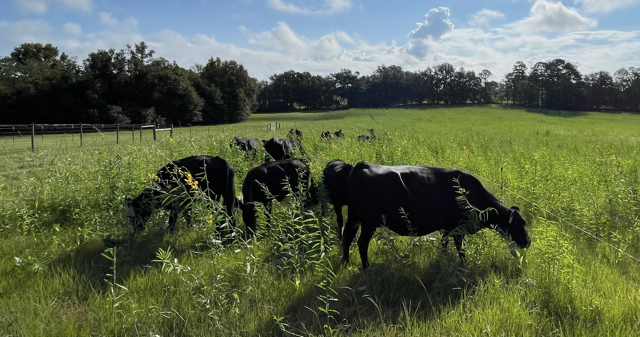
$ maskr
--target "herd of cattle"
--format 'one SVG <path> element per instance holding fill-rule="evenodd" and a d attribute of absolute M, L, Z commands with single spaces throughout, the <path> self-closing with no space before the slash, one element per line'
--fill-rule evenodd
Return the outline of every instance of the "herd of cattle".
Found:
<path fill-rule="evenodd" d="M 460 258 L 464 263 L 465 257 L 462 245 L 465 234 L 473 234 L 484 228 L 492 228 L 520 248 L 529 247 L 530 239 L 525 228 L 526 223 L 516 206 L 508 208 L 486 189 L 477 178 L 468 173 L 455 169 L 420 166 L 384 166 L 362 161 L 353 166 L 340 160 L 332 160 L 325 165 L 321 182 L 329 201 L 334 207 L 337 220 L 337 236 L 342 242 L 343 262 L 349 262 L 349 248 L 359 228 L 361 232 L 357 243 L 363 268 L 368 268 L 368 245 L 377 227 L 386 227 L 400 235 L 409 236 L 422 236 L 437 231 L 442 231 L 442 248 L 446 250 L 449 236 L 453 237 Z M 267 154 L 264 163 L 250 168 L 242 184 L 242 200 L 235 196 L 235 171 L 228 162 L 218 156 L 193 156 L 170 162 L 157 172 L 154 185 L 147 188 L 134 199 L 126 198 L 126 215 L 130 218 L 135 232 L 143 231 L 154 209 L 163 208 L 170 211 L 168 230 L 174 231 L 178 215 L 182 211 L 186 221 L 190 222 L 190 204 L 187 197 L 199 192 L 224 205 L 231 226 L 235 226 L 233 211 L 236 207 L 241 209 L 247 237 L 253 236 L 256 230 L 257 212 L 256 203 L 261 203 L 266 211 L 265 216 L 269 222 L 273 199 L 281 202 L 288 193 L 304 194 L 305 208 L 319 204 L 319 187 L 312 175 L 305 159 L 292 158 L 295 148 L 305 157 L 301 144 L 302 131 L 291 129 L 288 139 L 276 137 L 261 142 Z M 257 139 L 235 137 L 231 145 L 242 151 L 255 153 L 260 143 Z M 489 210 L 475 220 L 470 222 L 470 209 Z M 344 137 L 344 133 L 340 130 L 334 133 L 327 131 L 322 133 L 321 138 Z M 188 185 L 187 192 L 171 199 L 168 194 Z M 374 129 L 369 129 L 370 135 L 360 135 L 358 140 L 375 140 Z M 348 205 L 348 218 L 343 232 L 342 208 Z M 468 204 L 461 206 L 460 193 L 465 195 Z"/>

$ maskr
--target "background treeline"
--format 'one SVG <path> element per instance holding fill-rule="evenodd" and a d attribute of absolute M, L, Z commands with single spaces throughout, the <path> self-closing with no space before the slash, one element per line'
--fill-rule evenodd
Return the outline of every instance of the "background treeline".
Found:
<path fill-rule="evenodd" d="M 530 69 L 522 62 L 517 62 L 509 73 L 499 82 L 490 79 L 492 73 L 486 69 L 478 73 L 445 63 L 412 72 L 395 65 L 380 65 L 371 75 L 362 75 L 349 69 L 323 76 L 293 70 L 273 75 L 267 80 L 259 81 L 249 76 L 247 70 L 237 62 L 211 58 L 204 65 L 196 64 L 187 70 L 161 57 L 154 57 L 154 52 L 142 42 L 118 51 L 113 49 L 94 52 L 81 62 L 63 53 L 50 44 L 26 43 L 14 49 L 10 56 L 0 59 L 0 123 L 146 123 L 157 122 L 177 125 L 198 123 L 215 124 L 238 122 L 254 112 L 273 112 L 361 107 L 389 107 L 411 104 L 444 104 L 489 103 L 514 104 L 537 108 L 572 110 L 605 110 L 640 111 L 640 68 L 629 67 L 618 70 L 612 75 L 605 71 L 582 75 L 574 65 L 561 59 L 537 63 Z"/>
<path fill-rule="evenodd" d="M 51 44 L 27 43 L 15 48 L 11 55 L 0 60 L 0 123 L 78 123 L 172 123 L 176 125 L 201 122 L 209 124 L 231 123 L 242 120 L 255 110 L 257 81 L 249 76 L 243 66 L 234 61 L 224 61 L 212 58 L 204 65 L 196 64 L 189 71 L 161 57 L 155 59 L 154 52 L 142 42 L 118 51 L 113 49 L 94 52 L 81 62 L 62 53 Z"/>
<path fill-rule="evenodd" d="M 640 111 L 640 68 L 629 67 L 616 71 L 613 76 L 604 70 L 583 76 L 574 65 L 561 59 L 546 62 L 538 62 L 530 69 L 522 62 L 517 62 L 509 73 L 499 82 L 489 80 L 493 73 L 486 69 L 478 73 L 462 68 L 456 69 L 448 62 L 414 72 L 406 71 L 397 65 L 380 66 L 370 75 L 364 75 L 345 69 L 325 77 L 292 71 L 274 75 L 267 80 L 259 82 L 258 111 L 264 112 L 287 111 L 298 109 L 322 109 L 346 107 L 389 107 L 411 104 L 444 104 L 489 103 L 514 104 L 536 108 L 574 110 L 601 110 Z"/>

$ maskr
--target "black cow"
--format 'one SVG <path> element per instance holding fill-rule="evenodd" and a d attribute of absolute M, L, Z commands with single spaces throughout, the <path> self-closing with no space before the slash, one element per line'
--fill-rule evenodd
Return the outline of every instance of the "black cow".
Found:
<path fill-rule="evenodd" d="M 219 156 L 193 156 L 170 162 L 159 170 L 154 178 L 154 185 L 146 188 L 140 195 L 133 199 L 126 197 L 126 214 L 130 218 L 135 232 L 143 230 L 155 208 L 163 208 L 170 211 L 168 230 L 174 231 L 179 211 L 183 211 L 186 222 L 190 224 L 190 202 L 189 198 L 194 196 L 197 190 L 203 191 L 210 198 L 219 202 L 223 197 L 226 211 L 231 220 L 229 225 L 234 226 L 233 210 L 236 202 L 234 179 L 234 168 Z"/>
<path fill-rule="evenodd" d="M 341 138 L 344 137 L 344 134 L 342 130 L 341 129 L 335 132 L 334 133 L 335 137 Z"/>
<path fill-rule="evenodd" d="M 288 137 L 291 139 L 296 139 L 294 138 L 301 139 L 302 139 L 302 131 L 298 129 L 292 129 L 294 128 L 290 129 L 289 134 L 288 132 Z"/>
<path fill-rule="evenodd" d="M 231 144 L 230 143 L 230 148 L 234 148 L 234 147 L 240 150 L 241 151 L 248 153 L 254 153 L 258 150 L 259 146 L 259 142 L 258 139 L 252 138 L 248 138 L 236 136 L 237 137 L 234 137 Z"/>
<path fill-rule="evenodd" d="M 359 141 L 375 141 L 376 139 L 375 132 L 374 134 L 374 129 L 368 129 L 370 136 L 368 135 L 359 135 L 358 138 Z"/>
<path fill-rule="evenodd" d="M 358 222 L 361 222 L 361 232 L 358 243 L 363 268 L 367 268 L 369 264 L 367 255 L 369 242 L 376 228 L 384 226 L 401 235 L 422 236 L 439 230 L 443 231 L 443 242 L 449 235 L 453 236 L 460 258 L 464 264 L 465 258 L 462 246 L 464 235 L 475 233 L 483 228 L 493 228 L 504 236 L 515 242 L 518 247 L 525 248 L 531 244 L 525 228 L 525 222 L 516 206 L 508 208 L 482 186 L 480 181 L 469 173 L 453 169 L 419 166 L 382 166 L 362 161 L 357 164 L 350 175 L 348 194 L 348 220 L 345 227 L 343 245 L 343 262 L 349 262 L 349 248 L 358 229 Z M 474 221 L 466 221 L 468 210 L 461 206 L 460 201 L 455 198 L 461 195 L 453 179 L 458 179 L 459 186 L 468 192 L 467 197 L 469 204 L 480 210 L 491 209 L 487 214 L 488 218 L 483 219 L 475 226 L 469 225 Z"/>
<path fill-rule="evenodd" d="M 260 165 L 253 167 L 248 171 L 242 187 L 243 199 L 243 218 L 246 228 L 246 233 L 247 237 L 253 235 L 256 229 L 256 210 L 255 203 L 259 202 L 263 204 L 267 212 L 266 216 L 269 221 L 272 207 L 272 199 L 266 194 L 261 185 L 264 185 L 275 200 L 281 202 L 288 193 L 288 189 L 284 189 L 287 181 L 293 193 L 301 193 L 299 186 L 303 186 L 306 193 L 306 206 L 312 205 L 317 203 L 317 188 L 310 173 L 308 165 L 300 159 L 287 159 L 264 163 Z"/>
<path fill-rule="evenodd" d="M 327 163 L 323 172 L 323 183 L 330 202 L 333 205 L 337 220 L 337 226 L 338 238 L 342 241 L 342 232 L 343 224 L 342 207 L 347 204 L 347 197 L 349 177 L 353 169 L 353 166 L 337 159 Z M 323 211 L 327 207 L 323 207 Z"/>
<path fill-rule="evenodd" d="M 324 139 L 332 139 L 334 136 L 334 134 L 329 131 L 325 131 L 321 133 L 321 138 Z"/>
<path fill-rule="evenodd" d="M 265 150 L 268 154 L 265 158 L 265 162 L 269 160 L 269 156 L 275 160 L 290 159 L 294 156 L 295 150 L 299 145 L 292 141 L 278 137 L 274 137 L 268 140 L 263 140 L 263 146 Z"/>

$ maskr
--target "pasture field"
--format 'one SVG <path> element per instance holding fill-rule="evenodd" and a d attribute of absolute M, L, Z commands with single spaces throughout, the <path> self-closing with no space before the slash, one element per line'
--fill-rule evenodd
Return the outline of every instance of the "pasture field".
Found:
<path fill-rule="evenodd" d="M 484 107 L 437 107 L 390 109 L 354 109 L 336 112 L 252 115 L 244 124 L 176 129 L 173 140 L 163 133 L 158 141 L 87 142 L 83 148 L 47 135 L 34 153 L 27 146 L 0 153 L 0 336 L 536 336 L 640 336 L 640 177 L 640 116 L 627 114 L 571 113 L 488 106 Z M 462 267 L 451 244 L 448 252 L 441 252 L 438 232 L 425 237 L 399 237 L 384 229 L 378 229 L 369 249 L 372 267 L 363 273 L 355 243 L 351 248 L 351 263 L 341 266 L 333 212 L 323 218 L 318 205 L 309 212 L 300 212 L 299 201 L 292 198 L 274 206 L 273 222 L 269 228 L 261 218 L 256 241 L 220 244 L 211 216 L 200 201 L 191 228 L 180 218 L 176 234 L 165 233 L 166 212 L 156 212 L 142 235 L 131 238 L 131 226 L 124 213 L 124 195 L 138 195 L 160 167 L 174 159 L 199 154 L 220 155 L 235 167 L 237 195 L 248 168 L 260 163 L 263 153 L 249 158 L 228 146 L 236 135 L 264 139 L 276 135 L 284 137 L 291 126 L 303 130 L 303 144 L 316 180 L 329 160 L 338 158 L 353 164 L 362 160 L 389 165 L 424 165 L 460 168 L 474 174 L 508 206 L 520 205 L 533 243 L 516 258 L 511 256 L 507 245 L 494 231 L 486 230 L 467 238 L 467 264 Z M 321 131 L 342 129 L 347 137 L 328 142 L 320 140 Z M 378 141 L 361 143 L 355 139 L 374 127 Z M 281 122 L 282 130 L 266 131 L 266 123 Z M 238 229 L 245 229 L 238 210 Z"/>

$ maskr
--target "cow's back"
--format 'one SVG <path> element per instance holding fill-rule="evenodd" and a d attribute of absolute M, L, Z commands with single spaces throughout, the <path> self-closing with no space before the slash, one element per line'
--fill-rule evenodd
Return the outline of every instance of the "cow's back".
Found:
<path fill-rule="evenodd" d="M 467 174 L 461 171 L 443 168 L 420 166 L 383 166 L 360 161 L 354 168 L 349 179 L 349 191 L 348 195 L 349 217 L 354 216 L 366 226 L 385 226 L 402 235 L 423 235 L 453 226 L 455 227 L 461 219 L 461 214 L 455 199 L 457 195 L 453 179 Z"/>
<path fill-rule="evenodd" d="M 285 195 L 284 186 L 286 180 L 293 191 L 296 191 L 300 181 L 300 174 L 297 172 L 301 171 L 308 175 L 309 169 L 305 163 L 298 159 L 286 159 L 261 164 L 252 168 L 248 171 L 243 184 L 242 191 L 245 202 L 266 202 L 267 198 L 263 193 L 261 184 L 265 185 L 269 191 L 277 200 L 282 201 Z"/>

